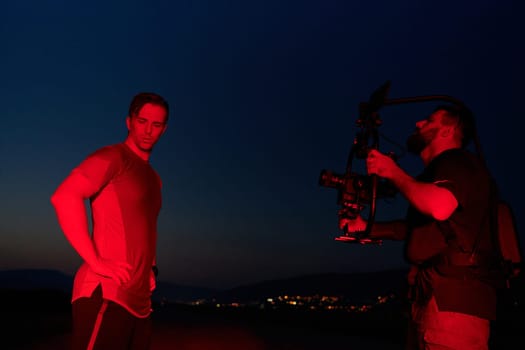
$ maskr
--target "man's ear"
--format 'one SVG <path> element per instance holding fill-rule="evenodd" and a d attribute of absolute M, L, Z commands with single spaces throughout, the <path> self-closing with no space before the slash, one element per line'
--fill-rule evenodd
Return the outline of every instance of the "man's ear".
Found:
<path fill-rule="evenodd" d="M 131 118 L 128 114 L 128 116 L 126 116 L 126 124 L 128 131 L 130 130 L 131 122 Z"/>

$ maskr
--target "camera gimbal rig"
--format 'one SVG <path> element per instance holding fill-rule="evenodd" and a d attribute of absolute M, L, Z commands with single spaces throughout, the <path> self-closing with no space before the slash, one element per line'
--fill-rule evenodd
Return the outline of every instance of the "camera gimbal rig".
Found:
<path fill-rule="evenodd" d="M 375 220 L 376 204 L 377 198 L 394 197 L 397 191 L 390 182 L 383 179 L 378 179 L 377 175 L 363 175 L 352 171 L 353 158 L 366 159 L 369 149 L 379 149 L 379 137 L 378 128 L 382 123 L 378 112 L 383 106 L 411 103 L 433 101 L 440 100 L 460 106 L 468 111 L 467 107 L 459 100 L 447 95 L 433 95 L 391 99 L 387 99 L 390 87 L 390 81 L 388 81 L 371 94 L 368 102 L 360 102 L 359 107 L 359 117 L 355 123 L 359 129 L 354 139 L 347 159 L 346 172 L 342 175 L 326 169 L 321 171 L 319 179 L 319 186 L 334 188 L 338 190 L 337 204 L 341 206 L 338 212 L 339 217 L 355 219 L 367 205 L 369 209 L 367 225 L 365 231 L 350 233 L 345 228 L 342 236 L 336 237 L 336 241 L 365 244 L 373 243 L 380 244 L 381 240 L 370 239 L 370 233 Z"/>

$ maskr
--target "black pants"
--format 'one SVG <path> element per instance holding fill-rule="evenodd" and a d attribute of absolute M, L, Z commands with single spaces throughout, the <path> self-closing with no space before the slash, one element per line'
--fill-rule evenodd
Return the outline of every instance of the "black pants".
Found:
<path fill-rule="evenodd" d="M 107 300 L 102 299 L 102 291 L 100 286 L 96 288 L 91 297 L 77 299 L 72 305 L 73 326 L 72 347 L 73 350 L 145 350 L 149 348 L 152 332 L 151 318 L 139 318 L 131 314 L 124 308 L 118 304 Z"/>

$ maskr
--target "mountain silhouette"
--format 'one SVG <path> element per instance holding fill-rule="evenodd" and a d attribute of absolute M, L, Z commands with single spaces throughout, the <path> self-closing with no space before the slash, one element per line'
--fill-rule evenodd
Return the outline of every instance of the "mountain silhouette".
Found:
<path fill-rule="evenodd" d="M 343 296 L 357 302 L 365 302 L 380 295 L 384 295 L 392 293 L 398 294 L 403 292 L 406 276 L 406 269 L 373 272 L 340 274 L 332 273 L 299 276 L 294 278 L 270 280 L 225 290 L 220 290 L 203 287 L 181 285 L 174 283 L 159 281 L 153 295 L 153 301 L 161 301 L 185 303 L 205 299 L 224 303 L 231 302 L 241 302 L 245 303 L 282 295 L 300 295 L 305 296 L 322 295 Z M 70 295 L 73 284 L 73 277 L 57 270 L 41 269 L 0 270 L 0 290 L 56 290 Z"/>
<path fill-rule="evenodd" d="M 64 273 L 57 270 L 47 269 L 16 269 L 14 270 L 4 270 L 0 271 L 0 289 L 6 291 L 6 290 L 15 291 L 26 293 L 32 290 L 37 290 L 40 292 L 44 290 L 51 290 L 70 294 L 73 286 L 73 276 Z M 217 290 L 209 288 L 182 285 L 174 283 L 159 281 L 157 287 L 152 296 L 154 301 L 168 300 L 171 302 L 189 302 L 205 298 L 217 292 Z"/>
<path fill-rule="evenodd" d="M 168 282 L 159 281 L 155 290 L 152 295 L 153 300 L 160 301 L 179 302 L 184 303 L 191 302 L 203 299 L 206 299 L 217 293 L 217 290 L 215 289 L 203 287 L 198 287 L 182 285 L 177 284 Z"/>
<path fill-rule="evenodd" d="M 59 271 L 50 269 L 17 269 L 15 270 L 4 270 L 0 271 L 0 288 L 5 289 L 23 290 L 30 289 L 50 289 L 64 291 L 70 291 L 72 287 L 73 279 L 71 276 Z"/>
<path fill-rule="evenodd" d="M 293 278 L 263 281 L 259 283 L 237 287 L 229 290 L 218 292 L 212 296 L 213 300 L 223 303 L 234 302 L 246 303 L 258 301 L 270 297 L 289 295 L 311 296 L 316 295 L 342 296 L 357 302 L 365 302 L 380 295 L 404 293 L 407 270 L 402 269 L 374 272 L 352 273 L 343 274 L 331 273 L 299 276 Z"/>

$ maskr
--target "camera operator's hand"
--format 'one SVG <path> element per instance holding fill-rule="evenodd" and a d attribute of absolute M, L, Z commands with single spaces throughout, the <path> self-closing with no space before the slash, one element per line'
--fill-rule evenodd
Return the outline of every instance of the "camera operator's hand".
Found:
<path fill-rule="evenodd" d="M 383 243 L 381 239 L 372 238 L 364 235 L 367 227 L 367 221 L 362 216 L 358 215 L 354 218 L 352 218 L 341 216 L 339 218 L 339 226 L 344 232 L 344 234 L 336 238 L 337 241 L 342 241 L 348 243 L 371 244 L 379 244 Z"/>
<path fill-rule="evenodd" d="M 366 230 L 367 223 L 368 222 L 359 215 L 357 215 L 355 219 L 351 219 L 346 217 L 340 217 L 339 220 L 339 228 L 345 232 L 346 233 L 351 233 L 362 232 Z"/>
<path fill-rule="evenodd" d="M 366 161 L 367 170 L 368 174 L 375 174 L 383 178 L 390 180 L 394 179 L 398 175 L 401 170 L 392 157 L 384 154 L 375 149 L 371 149 L 368 153 Z"/>

